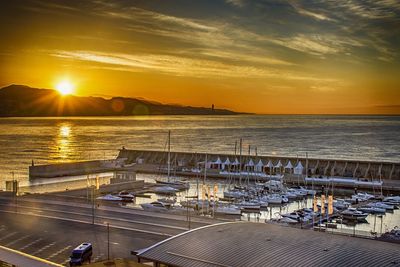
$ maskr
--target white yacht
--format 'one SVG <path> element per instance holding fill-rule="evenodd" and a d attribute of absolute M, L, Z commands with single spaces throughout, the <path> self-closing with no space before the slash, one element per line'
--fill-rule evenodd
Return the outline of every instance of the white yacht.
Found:
<path fill-rule="evenodd" d="M 356 210 L 358 209 L 352 208 L 348 208 L 348 209 L 341 212 L 341 214 L 344 219 L 351 220 L 365 220 L 368 215 L 369 214 Z"/>
<path fill-rule="evenodd" d="M 121 197 L 112 195 L 110 194 L 106 194 L 108 195 L 98 197 L 96 198 L 97 200 L 108 201 L 122 201 L 123 199 Z"/>
<path fill-rule="evenodd" d="M 168 211 L 171 207 L 171 205 L 169 204 L 156 201 L 154 202 L 141 204 L 141 207 L 146 211 Z"/>

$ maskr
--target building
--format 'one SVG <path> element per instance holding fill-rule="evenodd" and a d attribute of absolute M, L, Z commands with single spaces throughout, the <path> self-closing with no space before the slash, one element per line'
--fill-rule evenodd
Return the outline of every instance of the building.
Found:
<path fill-rule="evenodd" d="M 155 267 L 174 266 L 194 267 L 217 266 L 335 266 L 400 266 L 400 245 L 373 240 L 330 234 L 308 230 L 297 229 L 278 225 L 243 222 L 231 222 L 212 225 L 194 229 L 165 240 L 148 248 L 135 252 L 139 262 L 152 262 Z"/>

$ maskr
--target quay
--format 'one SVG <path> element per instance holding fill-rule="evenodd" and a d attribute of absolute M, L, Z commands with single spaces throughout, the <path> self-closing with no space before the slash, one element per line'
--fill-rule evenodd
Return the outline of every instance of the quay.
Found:
<path fill-rule="evenodd" d="M 271 177 L 283 175 L 284 182 L 293 184 L 297 183 L 313 185 L 320 187 L 334 186 L 336 188 L 351 189 L 358 188 L 368 190 L 381 190 L 386 193 L 400 193 L 400 163 L 392 162 L 323 159 L 253 155 L 245 155 L 202 153 L 170 152 L 170 172 L 175 175 L 203 177 L 202 167 L 207 166 L 207 178 L 226 178 L 231 177 L 239 179 L 239 172 L 242 180 L 265 180 Z M 121 149 L 117 158 L 118 162 L 123 162 L 136 172 L 151 173 L 167 173 L 168 153 L 163 151 L 135 150 Z"/>
<path fill-rule="evenodd" d="M 133 150 L 122 148 L 116 159 L 108 160 L 89 161 L 33 166 L 29 166 L 29 179 L 63 177 L 63 176 L 82 175 L 106 172 L 113 172 L 115 177 L 120 177 L 134 179 L 136 173 L 163 174 L 168 174 L 168 157 L 169 159 L 169 173 L 174 176 L 204 177 L 204 165 L 207 169 L 207 178 L 234 179 L 242 181 L 250 180 L 257 181 L 265 181 L 272 177 L 283 177 L 283 181 L 288 184 L 312 185 L 317 188 L 330 187 L 347 191 L 357 188 L 368 191 L 381 191 L 386 194 L 398 194 L 400 190 L 400 162 L 369 161 L 347 160 L 339 159 L 335 160 L 299 157 L 287 157 L 255 155 L 243 155 L 208 153 L 170 152 L 170 157 L 166 151 L 138 150 Z"/>

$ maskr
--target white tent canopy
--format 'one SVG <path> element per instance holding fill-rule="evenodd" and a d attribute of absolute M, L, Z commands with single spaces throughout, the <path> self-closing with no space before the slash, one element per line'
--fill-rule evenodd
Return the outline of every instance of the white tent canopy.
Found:
<path fill-rule="evenodd" d="M 275 168 L 281 168 L 283 166 L 281 162 L 281 160 L 279 160 L 277 164 L 276 163 Z"/>
<path fill-rule="evenodd" d="M 260 159 L 257 164 L 256 163 L 255 169 L 257 172 L 261 172 L 264 165 L 261 159 Z"/>
<path fill-rule="evenodd" d="M 303 166 L 301 162 L 302 161 L 299 161 L 294 169 L 294 174 L 299 174 L 300 176 L 303 172 L 304 167 Z"/>
<path fill-rule="evenodd" d="M 222 169 L 224 170 L 226 166 L 230 166 L 231 164 L 231 163 L 228 157 L 226 159 L 222 164 Z"/>
<path fill-rule="evenodd" d="M 293 166 L 290 160 L 289 160 L 287 164 L 284 168 L 287 169 L 293 169 Z"/>
<path fill-rule="evenodd" d="M 216 161 L 212 163 L 215 164 L 222 164 L 222 162 L 220 158 L 219 156 Z"/>
<path fill-rule="evenodd" d="M 269 160 L 266 166 L 265 164 L 265 167 L 271 168 L 275 166 L 272 164 L 271 160 Z"/>
<path fill-rule="evenodd" d="M 254 163 L 252 159 L 250 159 L 246 165 L 246 166 L 250 167 L 254 166 Z"/>
<path fill-rule="evenodd" d="M 263 167 L 264 165 L 261 159 L 260 159 L 256 165 L 258 167 Z"/>
<path fill-rule="evenodd" d="M 235 161 L 230 165 L 239 165 L 240 164 L 237 158 L 235 158 Z"/>

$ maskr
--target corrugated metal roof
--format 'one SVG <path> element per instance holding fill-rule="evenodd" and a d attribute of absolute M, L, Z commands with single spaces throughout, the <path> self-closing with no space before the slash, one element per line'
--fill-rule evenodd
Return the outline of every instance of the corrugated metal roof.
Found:
<path fill-rule="evenodd" d="M 400 245 L 372 240 L 343 236 L 298 229 L 276 225 L 244 222 L 217 224 L 198 228 L 168 239 L 140 252 L 138 256 L 152 261 L 161 262 L 173 266 L 195 267 L 216 266 L 352 266 L 400 266 Z"/>

